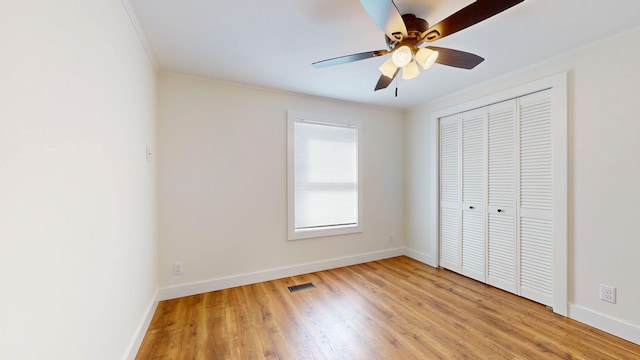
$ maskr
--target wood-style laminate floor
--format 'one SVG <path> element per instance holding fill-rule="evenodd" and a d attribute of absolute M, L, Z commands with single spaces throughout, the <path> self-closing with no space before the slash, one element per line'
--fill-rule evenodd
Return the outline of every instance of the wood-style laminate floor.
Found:
<path fill-rule="evenodd" d="M 368 359 L 640 359 L 640 346 L 556 314 L 543 306 L 442 269 L 435 269 L 406 257 L 390 259 L 244 286 L 161 302 L 158 307 L 136 359 Z M 312 281 L 316 288 L 290 293 L 287 287 Z"/>

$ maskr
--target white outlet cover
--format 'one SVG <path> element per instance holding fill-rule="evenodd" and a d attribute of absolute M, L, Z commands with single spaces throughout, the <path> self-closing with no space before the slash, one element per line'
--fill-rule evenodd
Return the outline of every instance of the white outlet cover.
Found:
<path fill-rule="evenodd" d="M 174 262 L 173 273 L 175 275 L 181 275 L 183 272 L 183 263 L 181 262 Z"/>
<path fill-rule="evenodd" d="M 613 303 L 615 304 L 617 299 L 616 298 L 616 289 L 615 287 L 603 284 L 600 284 L 600 299 L 607 302 Z"/>

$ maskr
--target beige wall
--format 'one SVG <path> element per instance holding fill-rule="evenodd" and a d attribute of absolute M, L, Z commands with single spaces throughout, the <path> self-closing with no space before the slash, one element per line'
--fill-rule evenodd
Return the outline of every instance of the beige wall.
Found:
<path fill-rule="evenodd" d="M 0 78 L 0 265 L 0 359 L 119 359 L 125 357 L 157 289 L 155 221 L 155 164 L 145 162 L 145 146 L 155 143 L 155 73 L 121 1 L 29 1 L 4 0 L 0 12 L 1 73 Z"/>
<path fill-rule="evenodd" d="M 303 96 L 255 89 L 163 74 L 159 81 L 159 233 L 161 286 L 171 286 L 321 261 L 383 250 L 403 246 L 403 113 L 395 111 Z M 293 241 L 287 241 L 286 123 L 288 110 L 359 118 L 364 121 L 364 233 Z M 184 275 L 172 275 L 173 261 L 184 261 Z M 387 236 L 392 233 L 396 235 L 396 243 L 390 244 Z"/>
<path fill-rule="evenodd" d="M 157 84 L 159 148 L 154 163 L 145 162 L 145 145 L 155 151 L 156 103 L 156 76 L 121 2 L 29 2 L 8 0 L 0 13 L 0 42 L 2 46 L 0 85 L 0 262 L 0 359 L 126 359 L 159 286 L 172 286 L 392 249 L 406 245 L 412 255 L 428 260 L 435 256 L 427 243 L 437 210 L 429 205 L 432 197 L 428 190 L 435 181 L 434 125 L 427 120 L 432 112 L 563 71 L 569 71 L 570 300 L 574 310 L 625 322 L 640 329 L 640 290 L 636 278 L 640 271 L 640 233 L 636 227 L 640 194 L 636 184 L 640 174 L 640 127 L 635 108 L 640 78 L 640 31 L 633 32 L 412 110 L 406 115 L 397 111 L 161 74 Z M 364 169 L 365 233 L 296 241 L 286 241 L 286 110 L 356 117 L 364 119 L 365 165 Z M 597 299 L 600 282 L 618 287 L 618 304 L 608 304 Z M 171 275 L 173 261 L 184 261 L 184 275 Z M 156 163 L 158 167 L 158 201 L 156 206 Z M 388 243 L 392 232 L 397 242 Z M 156 228 L 156 208 L 160 221 Z"/>
<path fill-rule="evenodd" d="M 437 209 L 426 205 L 432 203 L 434 194 L 428 192 L 435 180 L 436 159 L 434 141 L 437 127 L 428 120 L 432 112 L 565 71 L 569 73 L 569 292 L 570 311 L 576 316 L 605 328 L 609 319 L 632 326 L 621 326 L 618 330 L 628 332 L 633 340 L 640 343 L 640 289 L 637 278 L 640 273 L 640 229 L 637 225 L 639 213 L 640 189 L 637 185 L 640 178 L 640 120 L 637 115 L 638 96 L 640 83 L 640 31 L 634 31 L 494 81 L 412 110 L 408 114 L 405 131 L 407 156 L 405 189 L 406 243 L 408 247 L 431 258 L 438 257 L 429 246 L 429 226 L 433 224 Z M 618 288 L 618 303 L 612 304 L 599 300 L 599 286 L 602 282 Z"/>

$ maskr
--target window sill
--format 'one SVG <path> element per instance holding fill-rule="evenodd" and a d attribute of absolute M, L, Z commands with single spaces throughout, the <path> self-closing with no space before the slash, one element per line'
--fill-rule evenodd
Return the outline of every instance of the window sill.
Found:
<path fill-rule="evenodd" d="M 352 226 L 346 226 L 334 227 L 322 229 L 314 229 L 300 230 L 289 232 L 288 237 L 288 241 L 332 236 L 351 234 L 358 233 L 362 233 L 362 225 L 356 225 Z"/>

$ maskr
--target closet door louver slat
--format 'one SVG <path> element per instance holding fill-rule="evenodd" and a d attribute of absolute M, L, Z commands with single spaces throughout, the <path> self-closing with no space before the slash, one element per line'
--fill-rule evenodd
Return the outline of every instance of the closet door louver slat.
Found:
<path fill-rule="evenodd" d="M 483 111 L 475 111 L 470 113 L 464 113 L 462 123 L 462 167 L 463 173 L 462 179 L 463 183 L 462 189 L 463 203 L 472 206 L 483 206 L 485 201 L 485 189 L 484 136 L 484 125 L 485 121 Z"/>
<path fill-rule="evenodd" d="M 460 244 L 459 221 L 459 211 L 455 209 L 445 208 L 441 208 L 441 235 L 440 258 L 441 266 L 454 271 L 460 271 L 460 265 L 459 252 Z"/>
<path fill-rule="evenodd" d="M 515 237 L 516 235 L 514 217 L 500 214 L 489 214 L 488 219 L 488 270 L 487 283 L 499 288 L 510 292 L 517 293 L 516 270 L 516 248 Z"/>
<path fill-rule="evenodd" d="M 553 285 L 553 209 L 552 205 L 553 195 L 552 112 L 550 90 L 525 96 L 520 99 L 519 114 L 519 131 L 520 145 L 519 149 L 520 183 L 520 286 L 522 296 L 547 305 L 552 305 Z"/>
<path fill-rule="evenodd" d="M 462 274 L 476 280 L 486 282 L 485 271 L 485 214 L 479 211 L 471 211 L 463 210 L 462 255 Z"/>
<path fill-rule="evenodd" d="M 488 107 L 488 196 L 487 261 L 487 283 L 507 291 L 517 293 L 517 262 L 515 218 L 516 198 L 516 100 L 508 100 Z"/>
<path fill-rule="evenodd" d="M 473 110 L 462 114 L 462 238 L 462 274 L 482 282 L 486 282 L 485 269 L 486 258 L 485 243 L 485 224 L 486 180 L 485 147 L 486 109 Z"/>
<path fill-rule="evenodd" d="M 441 119 L 440 127 L 440 197 L 440 236 L 441 240 L 440 253 L 441 266 L 457 272 L 461 272 L 461 219 L 460 160 L 460 127 L 461 115 L 454 115 Z"/>

